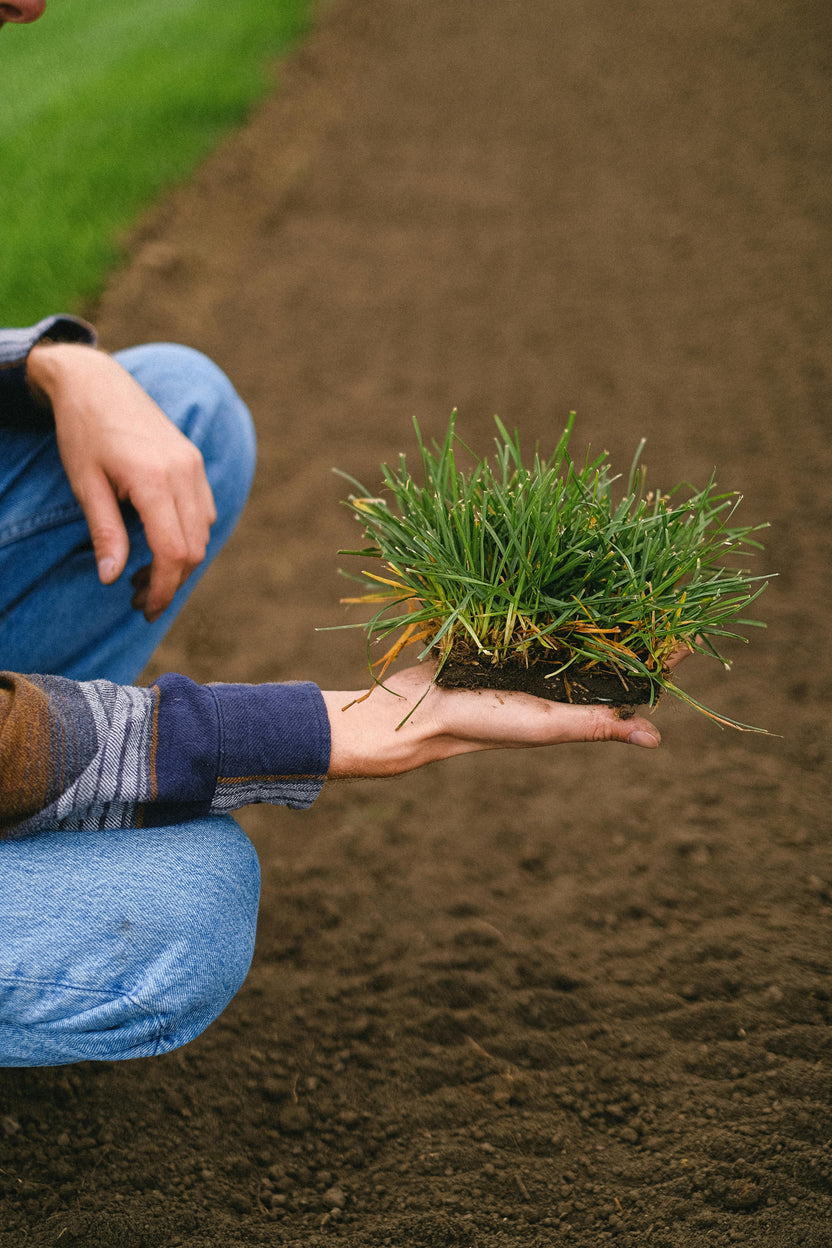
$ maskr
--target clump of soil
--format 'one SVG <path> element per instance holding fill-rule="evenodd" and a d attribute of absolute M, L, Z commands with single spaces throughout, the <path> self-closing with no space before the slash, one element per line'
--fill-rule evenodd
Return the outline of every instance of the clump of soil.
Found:
<path fill-rule="evenodd" d="M 455 653 L 446 661 L 437 675 L 436 682 L 440 687 L 459 689 L 485 688 L 529 693 L 552 701 L 581 705 L 608 704 L 625 714 L 632 714 L 635 707 L 651 703 L 654 689 L 651 681 L 622 671 L 597 665 L 590 667 L 571 667 L 562 672 L 563 659 L 556 654 L 548 661 L 539 660 L 527 664 L 515 659 L 495 666 L 471 653 L 460 653 L 458 658 Z"/>

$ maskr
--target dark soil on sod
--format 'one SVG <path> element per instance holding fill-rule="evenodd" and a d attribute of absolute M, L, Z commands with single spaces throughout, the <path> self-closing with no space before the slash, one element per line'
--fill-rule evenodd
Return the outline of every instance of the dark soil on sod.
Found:
<path fill-rule="evenodd" d="M 632 714 L 635 708 L 651 702 L 652 682 L 625 672 L 596 667 L 586 668 L 574 666 L 563 672 L 559 663 L 542 661 L 525 664 L 515 661 L 492 667 L 487 661 L 470 657 L 455 659 L 452 655 L 442 666 L 435 681 L 440 687 L 469 689 L 486 688 L 507 691 L 513 690 L 527 693 L 553 701 L 579 705 L 607 704 Z"/>
<path fill-rule="evenodd" d="M 108 349 L 151 338 L 187 341 L 219 359 L 251 405 L 260 435 L 260 468 L 247 516 L 146 674 L 175 669 L 201 680 L 313 679 L 336 690 L 361 687 L 365 658 L 361 633 L 315 630 L 347 621 L 336 552 L 356 539 L 332 466 L 371 483 L 381 463 L 413 448 L 412 415 L 429 437 L 442 433 L 455 406 L 461 435 L 474 446 L 490 446 L 495 412 L 531 446 L 552 447 L 572 408 L 579 413 L 574 439 L 626 464 L 644 435 L 649 479 L 740 488 L 745 523 L 772 522 L 759 570 L 779 573 L 757 608 L 770 627 L 730 650 L 735 669 L 689 659 L 680 682 L 699 701 L 779 736 L 730 733 L 667 697 L 654 712 L 665 739 L 657 752 L 606 745 L 470 756 L 392 781 L 331 785 L 307 814 L 257 807 L 242 816 L 262 858 L 263 892 L 257 951 L 249 979 L 222 1019 L 181 1053 L 133 1063 L 0 1073 L 1 1248 L 145 1248 L 545 1246 L 824 1248 L 832 1241 L 829 714 L 832 662 L 828 641 L 832 457 L 830 430 L 830 29 L 832 10 L 819 0 L 610 4 L 531 0 L 336 0 L 251 123 L 145 219 L 95 315 Z"/>

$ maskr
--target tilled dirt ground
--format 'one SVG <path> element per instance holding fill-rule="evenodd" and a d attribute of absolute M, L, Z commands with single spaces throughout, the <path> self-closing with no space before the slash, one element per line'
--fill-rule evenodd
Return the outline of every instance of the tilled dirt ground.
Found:
<path fill-rule="evenodd" d="M 262 454 L 252 504 L 232 544 L 201 586 L 153 666 L 209 680 L 311 679 L 349 689 L 363 682 L 363 635 L 314 630 L 345 621 L 337 549 L 356 542 L 334 465 L 372 485 L 381 462 L 413 447 L 411 416 L 437 435 L 456 406 L 462 435 L 482 449 L 491 444 L 494 412 L 546 449 L 577 409 L 576 447 L 591 441 L 625 469 L 642 434 L 654 483 L 718 481 L 743 492 L 745 522 L 772 522 L 761 570 L 778 572 L 758 608 L 770 627 L 732 650 L 733 672 L 697 659 L 679 677 L 696 697 L 779 736 L 729 733 L 671 701 L 656 710 L 665 743 L 657 754 L 603 745 L 458 760 L 395 781 L 331 786 L 306 815 L 258 807 L 242 817 L 260 852 L 264 884 L 258 948 L 249 980 L 220 1022 L 183 1052 L 143 1062 L 0 1074 L 2 1247 L 235 1248 L 245 1245 L 549 1246 L 829 1245 L 832 1241 L 829 784 L 830 344 L 830 8 L 819 0 L 703 0 L 693 5 L 554 0 L 342 0 L 329 6 L 252 123 L 146 219 L 95 315 L 107 348 L 164 337 L 200 346 L 225 366 L 254 410 Z"/>

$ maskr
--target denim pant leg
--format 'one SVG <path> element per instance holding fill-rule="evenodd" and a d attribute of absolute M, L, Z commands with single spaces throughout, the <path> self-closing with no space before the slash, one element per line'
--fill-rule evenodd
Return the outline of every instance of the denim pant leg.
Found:
<path fill-rule="evenodd" d="M 0 1066 L 50 1066 L 89 1060 L 117 1060 L 161 1054 L 191 1041 L 223 1010 L 245 979 L 253 952 L 259 891 L 259 866 L 253 846 L 232 818 L 215 815 L 174 827 L 94 833 L 56 832 L 0 845 Z"/>
<path fill-rule="evenodd" d="M 140 522 L 133 512 L 128 524 L 130 551 L 127 568 L 114 586 L 104 587 L 99 583 L 87 525 L 65 478 L 54 436 L 0 429 L 0 669 L 56 674 L 78 679 L 107 678 L 120 683 L 134 683 L 200 577 L 230 535 L 249 494 L 257 449 L 250 414 L 222 371 L 205 356 L 189 348 L 164 343 L 133 348 L 116 357 L 202 453 L 218 512 L 205 561 L 188 579 L 157 623 L 149 624 L 131 606 L 131 576 L 151 558 Z"/>

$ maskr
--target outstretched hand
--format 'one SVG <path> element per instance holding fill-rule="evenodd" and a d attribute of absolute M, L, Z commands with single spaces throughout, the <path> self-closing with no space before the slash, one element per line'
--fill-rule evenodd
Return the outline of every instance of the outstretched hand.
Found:
<path fill-rule="evenodd" d="M 488 690 L 450 690 L 431 685 L 432 668 L 426 664 L 406 669 L 388 678 L 361 702 L 362 693 L 324 691 L 332 738 L 329 778 L 389 776 L 409 771 L 441 759 L 482 750 L 537 747 L 578 742 L 616 741 L 646 748 L 657 748 L 661 738 L 655 726 L 643 716 L 621 719 L 612 708 L 598 705 L 582 706 L 552 702 L 523 693 Z M 685 646 L 673 656 L 667 667 L 674 668 L 689 651 Z"/>
<path fill-rule="evenodd" d="M 110 585 L 123 573 L 129 553 L 129 540 L 119 503 L 130 502 L 142 521 L 153 561 L 133 576 L 133 604 L 151 623 L 162 614 L 181 585 L 204 558 L 216 510 L 199 450 L 182 434 L 124 368 L 104 353 L 80 344 L 38 344 L 30 351 L 27 374 L 31 389 L 48 399 L 54 413 L 59 452 L 72 489 L 85 515 L 94 547 L 100 581 Z"/>

